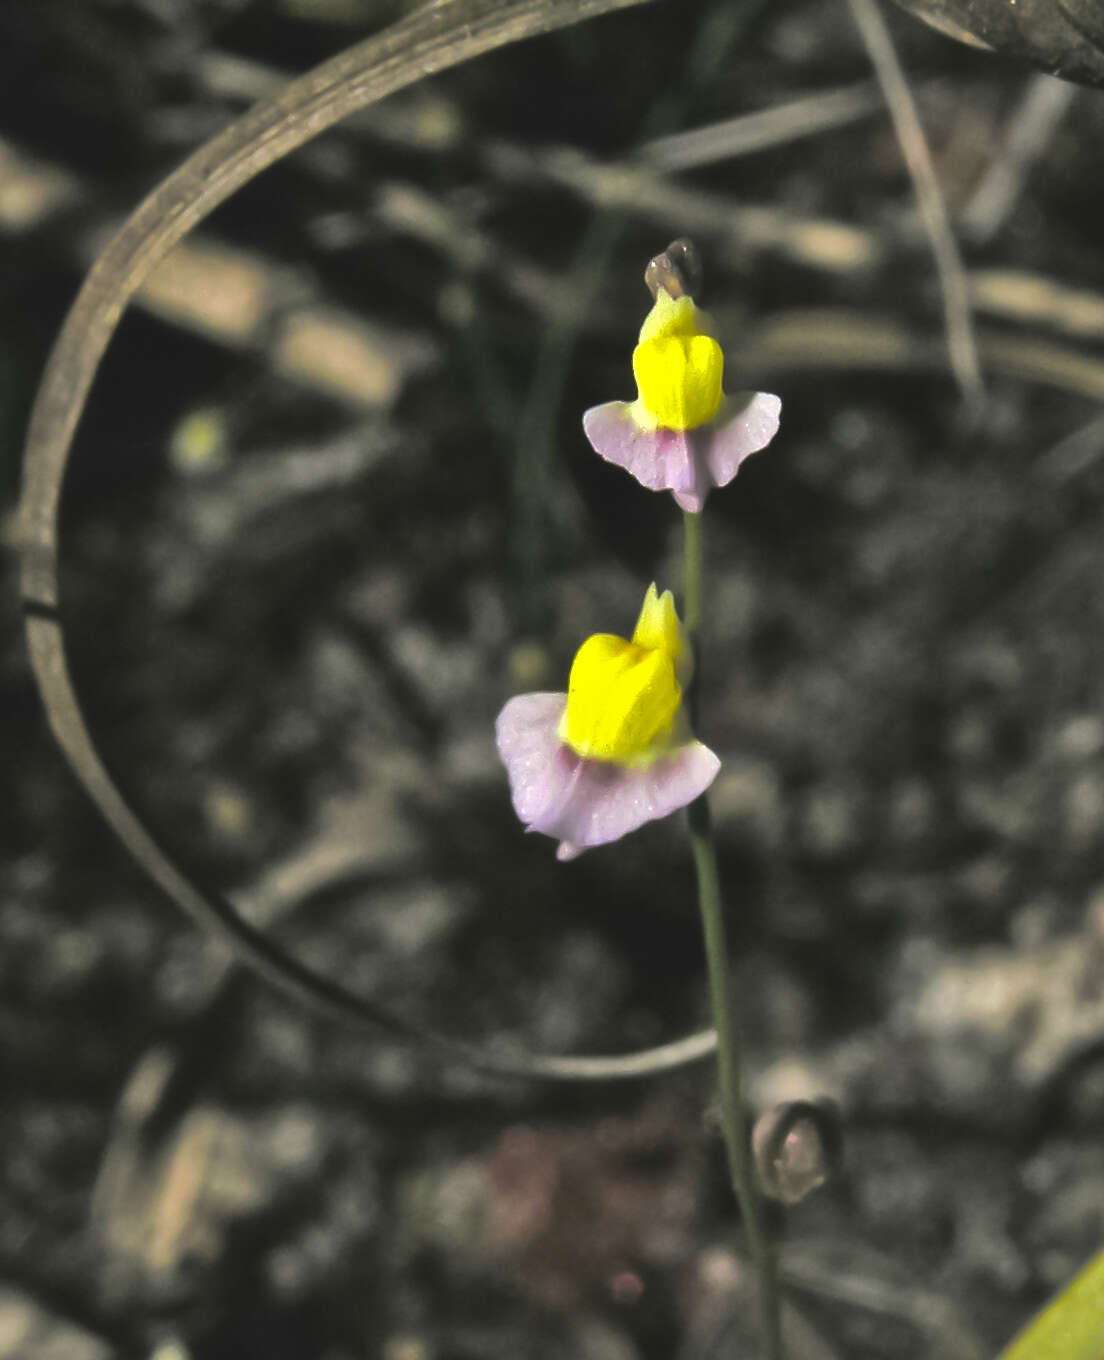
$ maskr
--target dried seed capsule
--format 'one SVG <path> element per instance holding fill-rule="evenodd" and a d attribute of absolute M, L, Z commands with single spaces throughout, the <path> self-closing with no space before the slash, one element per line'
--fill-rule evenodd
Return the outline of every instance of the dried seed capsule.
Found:
<path fill-rule="evenodd" d="M 703 282 L 703 273 L 700 258 L 695 246 L 688 238 L 683 237 L 672 241 L 665 250 L 650 260 L 644 274 L 644 282 L 655 299 L 661 289 L 667 292 L 671 298 L 694 297 L 700 293 Z"/>
<path fill-rule="evenodd" d="M 837 1174 L 842 1157 L 842 1128 L 837 1106 L 831 1100 L 821 1099 L 814 1102 L 800 1101 L 782 1103 L 761 1115 L 756 1122 L 752 1134 L 752 1147 L 760 1183 L 764 1193 L 787 1204 L 796 1204 Z"/>

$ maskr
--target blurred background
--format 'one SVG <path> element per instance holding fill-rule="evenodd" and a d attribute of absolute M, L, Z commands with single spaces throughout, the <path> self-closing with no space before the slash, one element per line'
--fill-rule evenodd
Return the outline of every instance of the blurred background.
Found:
<path fill-rule="evenodd" d="M 725 761 L 714 799 L 755 1105 L 826 1094 L 841 1102 L 847 1147 L 843 1176 L 779 1218 L 801 1360 L 979 1360 L 992 1354 L 1104 1239 L 1104 541 L 1103 98 L 954 42 L 887 10 L 960 244 L 986 390 L 970 407 L 947 369 L 937 277 L 893 128 L 847 5 L 831 0 L 686 0 L 644 7 L 502 51 L 422 83 L 330 132 L 243 189 L 160 268 L 120 327 L 85 415 L 66 492 L 64 597 L 75 673 L 108 762 L 158 834 L 199 878 L 229 891 L 304 962 L 406 1016 L 496 1049 L 608 1053 L 658 1043 L 707 1022 L 692 870 L 677 817 L 562 867 L 549 840 L 521 835 L 492 742 L 493 717 L 512 691 L 562 687 L 576 645 L 592 631 L 629 631 L 647 581 L 678 587 L 679 513 L 591 454 L 579 425 L 585 406 L 634 394 L 628 356 L 649 302 L 642 267 L 677 234 L 695 238 L 728 359 L 727 385 L 780 392 L 783 431 L 709 507 L 704 736 Z M 0 596 L 0 703 L 6 814 L 0 826 L 0 1354 L 23 1357 L 642 1360 L 741 1355 L 751 1289 L 711 1108 L 711 1065 L 631 1084 L 548 1087 L 491 1081 L 391 1039 L 318 1022 L 234 966 L 163 900 L 107 832 L 50 741 L 24 658 L 12 556 L 24 424 L 50 341 L 104 236 L 163 175 L 258 97 L 406 12 L 387 0 L 9 0 L 0 9 L 0 516 L 8 588 Z"/>

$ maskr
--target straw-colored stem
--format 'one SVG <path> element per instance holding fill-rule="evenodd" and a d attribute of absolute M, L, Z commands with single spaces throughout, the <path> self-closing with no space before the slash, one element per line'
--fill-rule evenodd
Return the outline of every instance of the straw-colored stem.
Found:
<path fill-rule="evenodd" d="M 875 0 L 848 0 L 851 12 L 873 66 L 887 104 L 905 164 L 913 184 L 921 220 L 929 240 L 943 302 L 945 331 L 950 365 L 968 409 L 976 413 L 985 396 L 968 283 L 944 197 L 915 104 L 888 27 Z"/>

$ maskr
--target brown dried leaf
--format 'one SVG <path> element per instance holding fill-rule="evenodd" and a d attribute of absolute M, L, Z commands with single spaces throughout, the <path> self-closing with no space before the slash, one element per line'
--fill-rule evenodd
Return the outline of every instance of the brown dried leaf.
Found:
<path fill-rule="evenodd" d="M 926 23 L 960 41 L 1034 65 L 1064 79 L 1093 86 L 1104 86 L 1104 11 L 1096 0 L 1019 0 L 1014 5 L 1005 0 L 895 0 L 898 5 Z"/>

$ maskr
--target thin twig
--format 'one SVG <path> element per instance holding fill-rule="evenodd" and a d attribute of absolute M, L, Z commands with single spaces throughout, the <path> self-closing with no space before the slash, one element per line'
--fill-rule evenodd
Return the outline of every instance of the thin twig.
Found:
<path fill-rule="evenodd" d="M 976 410 L 984 394 L 983 384 L 964 268 L 918 113 L 889 32 L 875 0 L 847 0 L 882 89 L 913 186 L 920 214 L 931 246 L 942 295 L 949 360 L 955 379 L 969 408 Z"/>

